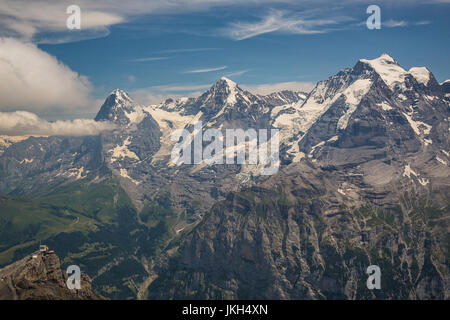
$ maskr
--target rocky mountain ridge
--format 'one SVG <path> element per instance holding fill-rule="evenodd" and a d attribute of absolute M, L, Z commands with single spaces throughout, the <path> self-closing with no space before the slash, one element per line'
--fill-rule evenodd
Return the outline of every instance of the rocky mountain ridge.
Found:
<path fill-rule="evenodd" d="M 82 273 L 80 284 L 82 289 L 68 289 L 66 282 L 68 278 L 67 273 L 61 270 L 59 257 L 53 253 L 43 253 L 38 251 L 12 264 L 0 269 L 0 300 L 103 300 L 105 298 L 93 292 L 91 286 L 91 280 L 87 275 Z"/>
<path fill-rule="evenodd" d="M 227 78 L 222 78 L 198 98 L 169 99 L 159 105 L 141 106 L 122 90 L 117 89 L 108 96 L 96 117 L 96 121 L 112 121 L 117 127 L 98 136 L 78 137 L 25 137 L 21 139 L 3 138 L 0 151 L 0 192 L 13 197 L 26 197 L 46 202 L 38 203 L 72 232 L 66 235 L 54 234 L 49 239 L 61 244 L 66 258 L 78 262 L 88 258 L 88 272 L 103 289 L 102 293 L 115 297 L 146 296 L 153 298 L 165 297 L 314 299 L 325 298 L 386 298 L 427 299 L 448 297 L 448 191 L 450 171 L 449 109 L 447 83 L 440 85 L 429 70 L 419 67 L 406 71 L 388 54 L 372 60 L 361 59 L 354 66 L 318 83 L 310 93 L 283 91 L 265 96 L 249 93 Z M 175 143 L 169 137 L 175 129 L 192 129 L 197 120 L 202 122 L 203 130 L 214 128 L 223 131 L 229 128 L 280 129 L 281 141 L 280 156 L 282 165 L 278 174 L 268 177 L 260 176 L 253 165 L 176 165 L 171 162 L 171 151 Z M 377 261 L 391 271 L 399 291 L 392 288 L 383 295 L 366 292 L 359 281 L 367 261 Z M 10 240 L 1 251 L 16 250 L 16 260 L 32 249 L 20 249 Z M 42 223 L 26 229 L 30 242 Z M 108 272 L 119 275 L 113 285 L 108 285 Z M 14 198 L 5 201 L 17 207 Z M 122 264 L 134 272 L 123 271 Z"/>

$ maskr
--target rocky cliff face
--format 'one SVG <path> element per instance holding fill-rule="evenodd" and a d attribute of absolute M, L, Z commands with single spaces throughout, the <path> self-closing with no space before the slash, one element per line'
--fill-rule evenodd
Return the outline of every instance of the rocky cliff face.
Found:
<path fill-rule="evenodd" d="M 47 254 L 37 253 L 33 256 L 29 256 L 6 267 L 0 270 L 0 300 L 93 300 L 104 299 L 103 297 L 93 292 L 91 288 L 91 279 L 86 275 L 82 273 L 81 280 L 81 289 L 69 290 L 66 285 L 67 277 L 67 273 L 61 270 L 59 257 L 55 254 Z"/>
<path fill-rule="evenodd" d="M 447 81 L 444 81 L 441 85 L 443 91 L 445 95 L 445 99 L 450 102 L 450 80 L 445 80 Z"/>
<path fill-rule="evenodd" d="M 95 285 L 111 298 L 146 297 L 148 284 L 158 277 L 148 292 L 149 297 L 183 298 L 192 297 L 215 298 L 444 298 L 449 297 L 448 280 L 450 148 L 448 82 L 439 85 L 430 71 L 423 67 L 405 70 L 388 54 L 372 60 L 361 59 L 356 64 L 317 84 L 309 94 L 283 91 L 265 96 L 249 93 L 227 78 L 222 78 L 198 98 L 169 99 L 159 105 L 139 106 L 124 91 L 116 90 L 107 97 L 95 120 L 114 122 L 115 130 L 88 137 L 0 137 L 0 193 L 9 194 L 0 201 L 0 265 L 19 259 L 36 249 L 33 241 L 42 240 L 56 248 L 67 263 L 84 264 Z M 280 129 L 280 172 L 272 177 L 260 176 L 258 166 L 243 164 L 209 165 L 205 163 L 176 165 L 171 162 L 171 152 L 175 144 L 170 138 L 175 129 L 186 129 L 192 133 L 196 121 L 201 121 L 205 130 L 211 128 L 223 131 L 229 128 Z M 383 291 L 366 291 L 365 286 L 365 269 L 370 263 L 380 265 L 383 273 Z"/>
<path fill-rule="evenodd" d="M 448 165 L 449 131 L 449 105 L 445 100 L 442 88 L 426 68 L 412 68 L 407 72 L 389 55 L 385 54 L 376 59 L 358 61 L 354 67 L 342 71 L 317 85 L 304 101 L 272 109 L 272 125 L 281 129 L 285 161 L 280 173 L 253 187 L 229 194 L 226 200 L 218 203 L 193 232 L 186 236 L 177 255 L 164 262 L 158 272 L 160 276 L 149 289 L 149 296 L 155 298 L 275 299 L 446 299 L 450 297 L 448 258 L 450 169 Z M 379 265 L 382 273 L 382 289 L 373 291 L 366 287 L 366 268 L 372 264 Z"/>
<path fill-rule="evenodd" d="M 346 176 L 320 170 L 301 164 L 294 164 L 263 185 L 228 195 L 226 200 L 215 205 L 210 214 L 185 240 L 176 255 L 163 264 L 158 271 L 159 278 L 149 287 L 149 297 L 153 299 L 331 299 L 448 299 L 450 295 L 448 259 L 448 214 L 450 207 L 450 185 L 430 191 L 416 189 L 414 185 L 399 181 L 375 189 L 361 181 L 357 193 L 365 192 L 365 199 L 360 198 L 353 189 L 342 190 L 339 184 Z M 366 286 L 367 275 L 366 270 L 369 265 L 378 265 L 381 270 L 381 290 L 369 290 Z"/>

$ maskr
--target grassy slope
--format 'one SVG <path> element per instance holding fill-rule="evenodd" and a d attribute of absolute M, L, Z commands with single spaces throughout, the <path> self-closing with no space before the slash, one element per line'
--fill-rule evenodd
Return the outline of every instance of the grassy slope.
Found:
<path fill-rule="evenodd" d="M 140 259 L 154 255 L 170 236 L 169 226 L 174 218 L 170 210 L 157 205 L 145 212 L 146 223 L 138 220 L 138 215 L 129 198 L 118 182 L 111 178 L 100 182 L 86 182 L 82 180 L 50 190 L 42 190 L 38 193 L 33 194 L 27 198 L 7 195 L 0 195 L 0 267 L 19 259 L 35 250 L 40 242 L 47 244 L 59 254 L 63 268 L 71 264 L 76 264 L 94 279 L 93 287 L 100 293 L 112 298 L 135 298 L 137 285 L 147 276 Z"/>

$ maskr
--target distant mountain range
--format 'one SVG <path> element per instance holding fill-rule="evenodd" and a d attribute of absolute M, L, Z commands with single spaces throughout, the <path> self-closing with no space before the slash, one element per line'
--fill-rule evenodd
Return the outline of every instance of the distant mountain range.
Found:
<path fill-rule="evenodd" d="M 282 91 L 263 96 L 243 90 L 231 80 L 222 78 L 198 98 L 169 99 L 158 105 L 140 106 L 124 91 L 117 89 L 107 97 L 94 120 L 116 123 L 116 129 L 94 136 L 0 137 L 0 264 L 5 265 L 35 251 L 37 241 L 46 241 L 62 258 L 62 264 L 78 264 L 93 280 L 93 289 L 110 298 L 305 299 L 449 299 L 450 127 L 449 81 L 439 84 L 429 70 L 423 67 L 405 70 L 388 54 L 373 60 L 360 59 L 355 65 L 317 84 L 311 92 Z M 279 129 L 281 169 L 273 176 L 260 175 L 256 165 L 173 164 L 170 154 L 175 144 L 170 137 L 175 129 L 192 129 L 196 121 L 202 121 L 203 129 Z M 372 291 L 365 286 L 367 267 L 373 263 L 381 267 L 383 289 Z"/>

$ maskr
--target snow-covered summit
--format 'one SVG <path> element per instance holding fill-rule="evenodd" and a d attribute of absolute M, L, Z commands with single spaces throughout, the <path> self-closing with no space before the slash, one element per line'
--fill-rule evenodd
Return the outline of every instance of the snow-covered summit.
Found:
<path fill-rule="evenodd" d="M 224 81 L 230 86 L 236 86 L 236 83 L 228 78 L 223 76 L 224 77 L 221 77 L 219 81 Z"/>
<path fill-rule="evenodd" d="M 127 125 L 135 123 L 140 123 L 144 119 L 146 115 L 143 110 L 141 106 L 137 103 L 124 91 L 120 89 L 115 89 L 110 93 L 101 107 L 95 119 L 97 121 L 111 121 L 123 125 Z"/>
<path fill-rule="evenodd" d="M 417 82 L 427 86 L 431 78 L 431 74 L 429 70 L 425 67 L 412 67 L 408 72 L 400 66 L 395 59 L 388 54 L 384 53 L 379 57 L 375 59 L 370 60 L 366 59 L 360 59 L 359 61 L 368 65 L 376 72 L 377 72 L 385 83 L 392 89 L 396 88 L 398 86 L 403 86 L 406 76 L 410 75 L 415 78 Z"/>
<path fill-rule="evenodd" d="M 410 74 L 420 83 L 421 83 L 426 86 L 429 83 L 431 74 L 429 70 L 425 67 L 412 67 L 414 68 L 409 68 L 411 69 L 407 72 Z"/>
<path fill-rule="evenodd" d="M 136 104 L 133 100 L 129 95 L 128 93 L 121 89 L 115 89 L 108 95 L 105 101 L 109 101 L 111 105 L 111 106 L 118 107 L 116 106 L 126 107 L 131 106 Z"/>
<path fill-rule="evenodd" d="M 211 89 L 212 93 L 215 95 L 221 95 L 224 99 L 224 100 L 227 104 L 234 105 L 237 101 L 236 96 L 238 92 L 242 92 L 242 88 L 241 90 L 236 83 L 229 79 L 225 77 L 222 77 L 219 81 L 215 83 Z"/>
<path fill-rule="evenodd" d="M 368 65 L 376 72 L 379 74 L 382 79 L 390 88 L 394 88 L 395 86 L 404 82 L 404 79 L 407 72 L 396 62 L 394 58 L 387 54 L 382 54 L 381 56 L 375 59 L 370 60 L 364 59 L 360 59 L 359 61 Z"/>
<path fill-rule="evenodd" d="M 110 94 L 110 96 L 115 96 L 116 99 L 128 100 L 131 101 L 132 99 L 130 97 L 124 90 L 120 89 L 116 88 L 118 89 L 113 90 Z"/>

